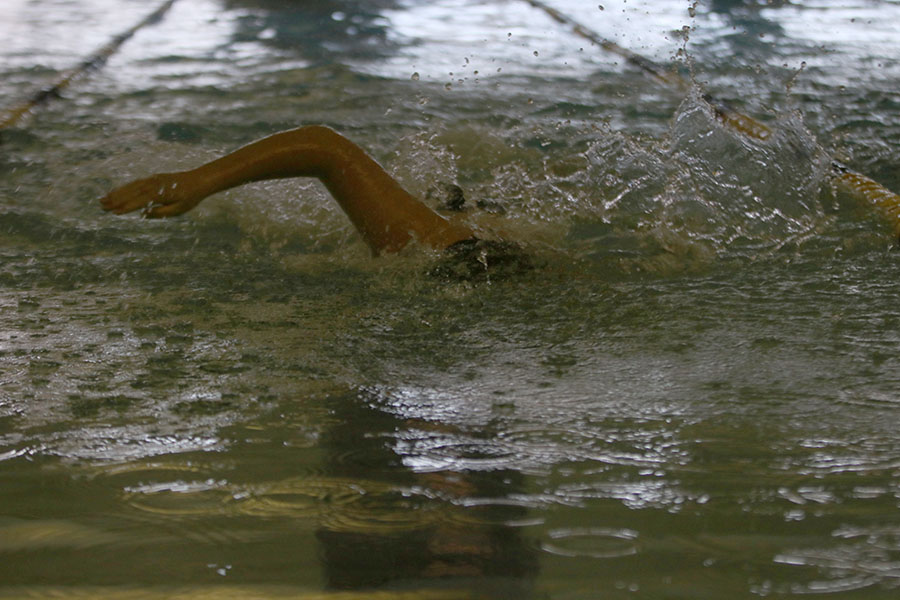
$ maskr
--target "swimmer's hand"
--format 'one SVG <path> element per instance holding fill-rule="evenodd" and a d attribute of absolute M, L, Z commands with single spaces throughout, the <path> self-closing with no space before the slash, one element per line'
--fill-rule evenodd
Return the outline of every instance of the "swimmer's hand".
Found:
<path fill-rule="evenodd" d="M 203 199 L 204 195 L 195 193 L 188 180 L 179 173 L 161 173 L 134 181 L 113 190 L 99 201 L 103 209 L 116 214 L 123 214 L 141 209 L 144 218 L 162 218 L 180 215 L 192 209 Z"/>

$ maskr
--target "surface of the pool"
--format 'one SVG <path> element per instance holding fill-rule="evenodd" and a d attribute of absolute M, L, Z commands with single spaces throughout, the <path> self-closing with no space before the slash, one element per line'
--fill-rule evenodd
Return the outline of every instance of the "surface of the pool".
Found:
<path fill-rule="evenodd" d="M 0 147 L 0 598 L 622 598 L 713 599 L 755 597 L 896 598 L 900 591 L 900 265 L 889 225 L 855 198 L 833 190 L 827 172 L 832 157 L 898 191 L 900 154 L 900 3 L 887 0 L 823 0 L 766 7 L 725 2 L 551 0 L 553 4 L 605 37 L 692 76 L 702 87 L 775 128 L 768 142 L 752 141 L 718 124 L 696 91 L 674 93 L 519 0 L 400 0 L 352 1 L 178 0 L 160 23 L 141 30 L 104 65 L 3 135 Z M 412 191 L 424 195 L 430 184 L 455 180 L 474 198 L 503 205 L 502 229 L 527 243 L 538 269 L 478 285 L 446 284 L 425 274 L 437 258 L 421 250 L 374 260 L 322 188 L 309 180 L 256 184 L 224 193 L 182 218 L 160 222 L 102 214 L 95 199 L 132 177 L 193 166 L 277 130 L 312 123 L 331 125 L 364 146 Z M 10 109 L 157 7 L 153 0 L 4 0 L 0 9 L 0 100 Z"/>

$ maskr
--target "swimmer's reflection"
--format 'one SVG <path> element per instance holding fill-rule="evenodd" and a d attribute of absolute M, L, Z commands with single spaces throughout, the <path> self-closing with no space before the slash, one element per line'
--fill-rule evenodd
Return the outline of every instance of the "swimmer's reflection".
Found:
<path fill-rule="evenodd" d="M 379 498 L 368 516 L 360 514 L 354 528 L 345 523 L 321 524 L 317 532 L 327 587 L 337 590 L 363 590 L 413 588 L 439 588 L 481 598 L 530 598 L 532 583 L 537 571 L 537 554 L 510 522 L 524 519 L 526 508 L 484 500 L 506 498 L 521 491 L 522 473 L 506 469 L 479 471 L 449 468 L 419 473 L 405 464 L 422 458 L 420 446 L 436 439 L 452 440 L 459 432 L 447 425 L 395 415 L 378 408 L 379 400 L 361 393 L 337 399 L 329 398 L 336 425 L 326 433 L 321 445 L 327 452 L 325 467 L 330 475 L 353 480 L 377 480 L 398 490 L 394 495 Z M 395 528 L 386 515 L 403 515 Z M 472 444 L 468 444 L 465 459 L 473 460 Z M 452 458 L 442 453 L 443 464 L 452 464 Z M 408 449 L 408 455 L 398 449 L 398 445 Z"/>
<path fill-rule="evenodd" d="M 711 5 L 712 11 L 724 13 L 737 10 L 759 10 L 763 8 L 778 8 L 788 4 L 787 0 L 712 0 Z"/>
<path fill-rule="evenodd" d="M 768 55 L 772 52 L 771 39 L 783 36 L 784 32 L 783 27 L 778 23 L 768 18 L 762 11 L 768 9 L 779 8 L 788 4 L 785 0 L 714 0 L 710 5 L 710 11 L 718 14 L 725 18 L 731 26 L 735 33 L 723 36 L 724 40 L 728 42 L 731 47 L 731 59 L 738 55 L 751 53 Z"/>
<path fill-rule="evenodd" d="M 387 56 L 393 48 L 380 10 L 396 6 L 395 0 L 373 0 L 365 2 L 344 0 L 223 0 L 227 9 L 250 9 L 238 21 L 234 37 L 237 42 L 250 40 L 294 52 L 309 60 L 330 64 L 342 58 L 365 59 Z"/>

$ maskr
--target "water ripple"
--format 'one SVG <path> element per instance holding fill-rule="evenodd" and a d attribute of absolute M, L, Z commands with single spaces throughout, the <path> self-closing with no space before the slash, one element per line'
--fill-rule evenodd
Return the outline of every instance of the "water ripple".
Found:
<path fill-rule="evenodd" d="M 820 574 L 820 578 L 800 584 L 794 583 L 785 585 L 794 593 L 837 593 L 877 586 L 886 589 L 900 589 L 900 529 L 894 526 L 882 527 L 860 527 L 848 526 L 834 531 L 832 535 L 836 540 L 846 540 L 824 547 L 797 548 L 780 553 L 774 558 L 775 562 L 783 565 L 815 568 Z"/>
<path fill-rule="evenodd" d="M 599 559 L 617 558 L 637 554 L 639 550 L 637 543 L 638 532 L 628 529 L 596 528 L 575 528 L 573 529 L 558 529 L 550 531 L 548 535 L 551 541 L 544 541 L 541 546 L 544 551 L 558 556 L 569 557 L 581 557 Z"/>

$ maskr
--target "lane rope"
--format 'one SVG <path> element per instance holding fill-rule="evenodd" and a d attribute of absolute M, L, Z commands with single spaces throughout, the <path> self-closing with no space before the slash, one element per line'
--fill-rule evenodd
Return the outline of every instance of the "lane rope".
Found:
<path fill-rule="evenodd" d="M 0 124 L 0 131 L 12 127 L 24 117 L 32 112 L 39 106 L 52 99 L 60 97 L 62 91 L 72 83 L 78 77 L 90 71 L 100 68 L 119 47 L 140 29 L 148 25 L 158 22 L 173 4 L 176 0 L 167 0 L 153 12 L 129 29 L 113 37 L 110 41 L 74 67 L 64 72 L 62 76 L 51 85 L 36 92 L 27 100 L 7 112 Z"/>
<path fill-rule="evenodd" d="M 539 0 L 522 0 L 540 10 L 559 23 L 568 27 L 577 35 L 623 58 L 658 82 L 682 93 L 689 89 L 689 82 L 677 72 L 604 38 L 572 18 Z M 900 237 L 900 196 L 874 180 L 851 169 L 833 158 L 830 165 L 830 174 L 833 182 L 839 187 L 878 210 L 890 223 L 895 237 Z M 747 136 L 764 141 L 772 135 L 772 129 L 765 124 L 736 110 L 727 103 L 707 93 L 701 96 L 707 102 L 720 122 Z"/>

